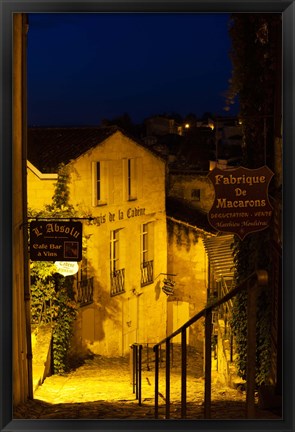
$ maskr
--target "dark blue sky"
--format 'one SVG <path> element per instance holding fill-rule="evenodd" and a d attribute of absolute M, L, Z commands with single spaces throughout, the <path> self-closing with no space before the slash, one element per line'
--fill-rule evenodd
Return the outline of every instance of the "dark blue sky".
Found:
<path fill-rule="evenodd" d="M 47 13 L 43 14 L 29 14 L 28 51 L 28 125 L 98 125 L 104 117 L 110 119 L 127 112 L 136 123 L 153 114 L 176 112 L 183 116 L 192 112 L 199 116 L 208 111 L 224 116 L 225 94 L 231 74 L 231 65 L 229 54 L 231 42 L 228 33 L 229 15 L 218 13 L 107 13 L 64 14 Z"/>

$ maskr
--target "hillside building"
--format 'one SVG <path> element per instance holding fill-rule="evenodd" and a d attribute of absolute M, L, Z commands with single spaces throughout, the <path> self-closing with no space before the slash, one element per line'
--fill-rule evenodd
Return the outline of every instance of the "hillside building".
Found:
<path fill-rule="evenodd" d="M 31 128 L 29 132 L 28 196 L 30 208 L 41 210 L 45 204 L 50 204 L 49 197 L 53 195 L 56 173 L 61 162 L 67 165 L 70 173 L 70 200 L 80 217 L 92 216 L 93 221 L 83 221 L 84 249 L 77 276 L 77 300 L 80 306 L 75 335 L 75 343 L 77 351 L 90 349 L 93 353 L 107 355 L 121 355 L 128 352 L 132 343 L 153 343 L 166 336 L 166 319 L 167 295 L 161 290 L 163 275 L 167 273 L 167 241 L 165 203 L 165 162 L 135 141 L 117 129 L 81 128 L 74 130 L 72 128 L 58 129 Z M 47 192 L 40 195 L 40 187 Z"/>

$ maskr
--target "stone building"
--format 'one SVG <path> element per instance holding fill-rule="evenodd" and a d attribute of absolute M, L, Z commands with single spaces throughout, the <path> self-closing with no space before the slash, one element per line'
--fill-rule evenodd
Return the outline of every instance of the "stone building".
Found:
<path fill-rule="evenodd" d="M 65 163 L 70 173 L 70 202 L 75 208 L 80 217 L 92 217 L 93 221 L 83 221 L 84 248 L 83 259 L 79 264 L 79 271 L 76 276 L 77 298 L 80 308 L 76 324 L 75 343 L 77 351 L 90 350 L 94 353 L 108 355 L 121 355 L 128 352 L 132 343 L 155 343 L 166 336 L 166 319 L 167 297 L 161 288 L 163 274 L 167 273 L 167 240 L 165 202 L 165 162 L 121 131 L 116 128 L 31 128 L 28 134 L 29 147 L 28 156 L 28 187 L 29 207 L 40 210 L 44 204 L 50 204 L 49 198 L 53 195 L 55 179 L 59 163 Z M 46 194 L 40 194 L 40 189 L 46 190 Z"/>
<path fill-rule="evenodd" d="M 215 230 L 208 223 L 206 214 L 201 212 L 187 202 L 176 197 L 168 196 L 166 199 L 166 207 L 168 234 L 168 273 L 176 274 L 175 281 L 176 281 L 174 293 L 168 297 L 167 316 L 168 335 L 174 331 L 199 312 L 206 306 L 208 297 L 209 281 L 210 269 L 208 257 L 204 244 L 204 240 L 208 238 L 214 238 L 216 234 Z M 204 339 L 204 329 L 203 322 L 201 319 L 190 328 L 187 337 L 189 345 L 200 347 Z M 180 336 L 178 336 L 175 341 L 180 342 Z"/>

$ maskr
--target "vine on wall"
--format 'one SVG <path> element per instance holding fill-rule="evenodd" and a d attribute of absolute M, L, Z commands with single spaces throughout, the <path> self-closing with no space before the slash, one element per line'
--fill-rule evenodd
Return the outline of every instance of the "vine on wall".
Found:
<path fill-rule="evenodd" d="M 233 67 L 226 103 L 225 111 L 229 111 L 238 96 L 243 127 L 244 144 L 243 148 L 244 152 L 242 165 L 252 169 L 266 164 L 274 171 L 274 131 L 276 119 L 274 115 L 278 100 L 277 76 L 280 72 L 281 64 L 281 14 L 260 14 L 232 14 L 229 32 L 232 42 L 231 58 Z M 247 236 L 243 241 L 235 240 L 233 248 L 236 267 L 236 283 L 241 282 L 257 269 L 271 270 L 272 264 L 271 246 L 272 228 Z M 271 315 L 271 297 L 270 288 L 265 288 L 261 293 L 258 299 L 258 320 L 257 325 L 256 380 L 257 386 L 267 381 L 270 368 L 270 337 Z M 247 296 L 245 292 L 235 298 L 231 324 L 234 332 L 238 356 L 237 365 L 239 375 L 245 378 L 247 358 L 247 319 L 246 312 Z"/>
<path fill-rule="evenodd" d="M 73 326 L 77 313 L 77 305 L 74 298 L 73 277 L 69 276 L 65 277 L 57 273 L 53 262 L 35 261 L 31 266 L 31 317 L 33 325 L 52 323 L 53 339 L 53 372 L 59 374 L 66 372 L 69 368 L 69 361 L 68 354 L 73 330 Z M 58 177 L 51 205 L 46 205 L 44 210 L 40 212 L 29 209 L 28 216 L 32 218 L 37 217 L 72 217 L 76 214 L 73 207 L 69 203 L 69 190 L 68 186 L 69 178 L 69 170 L 63 165 L 59 168 Z"/>

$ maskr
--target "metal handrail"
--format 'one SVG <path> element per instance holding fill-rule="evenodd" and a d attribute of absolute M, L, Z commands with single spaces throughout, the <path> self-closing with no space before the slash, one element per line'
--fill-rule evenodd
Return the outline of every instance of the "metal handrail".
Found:
<path fill-rule="evenodd" d="M 132 381 L 133 393 L 135 393 L 135 397 L 137 401 L 138 399 L 138 404 L 141 405 L 142 403 L 142 347 L 143 349 L 142 344 L 134 343 L 130 346 L 131 350 L 132 362 L 131 361 L 132 366 Z"/>
<path fill-rule="evenodd" d="M 183 325 L 171 334 L 153 346 L 155 357 L 155 418 L 158 418 L 159 398 L 159 349 L 164 343 L 166 347 L 166 419 L 170 419 L 170 344 L 172 339 L 179 334 L 181 334 L 181 347 L 182 351 L 181 372 L 181 417 L 186 419 L 186 331 L 190 326 L 203 317 L 205 318 L 205 376 L 204 407 L 204 417 L 207 419 L 211 417 L 211 346 L 212 324 L 212 310 L 225 303 L 244 290 L 248 290 L 247 308 L 248 322 L 247 326 L 248 332 L 247 355 L 247 363 L 246 380 L 247 384 L 246 395 L 246 414 L 247 418 L 255 418 L 255 371 L 256 349 L 256 312 L 258 288 L 268 284 L 268 273 L 264 270 L 258 270 L 252 274 L 222 298 L 213 302 L 190 319 Z"/>

